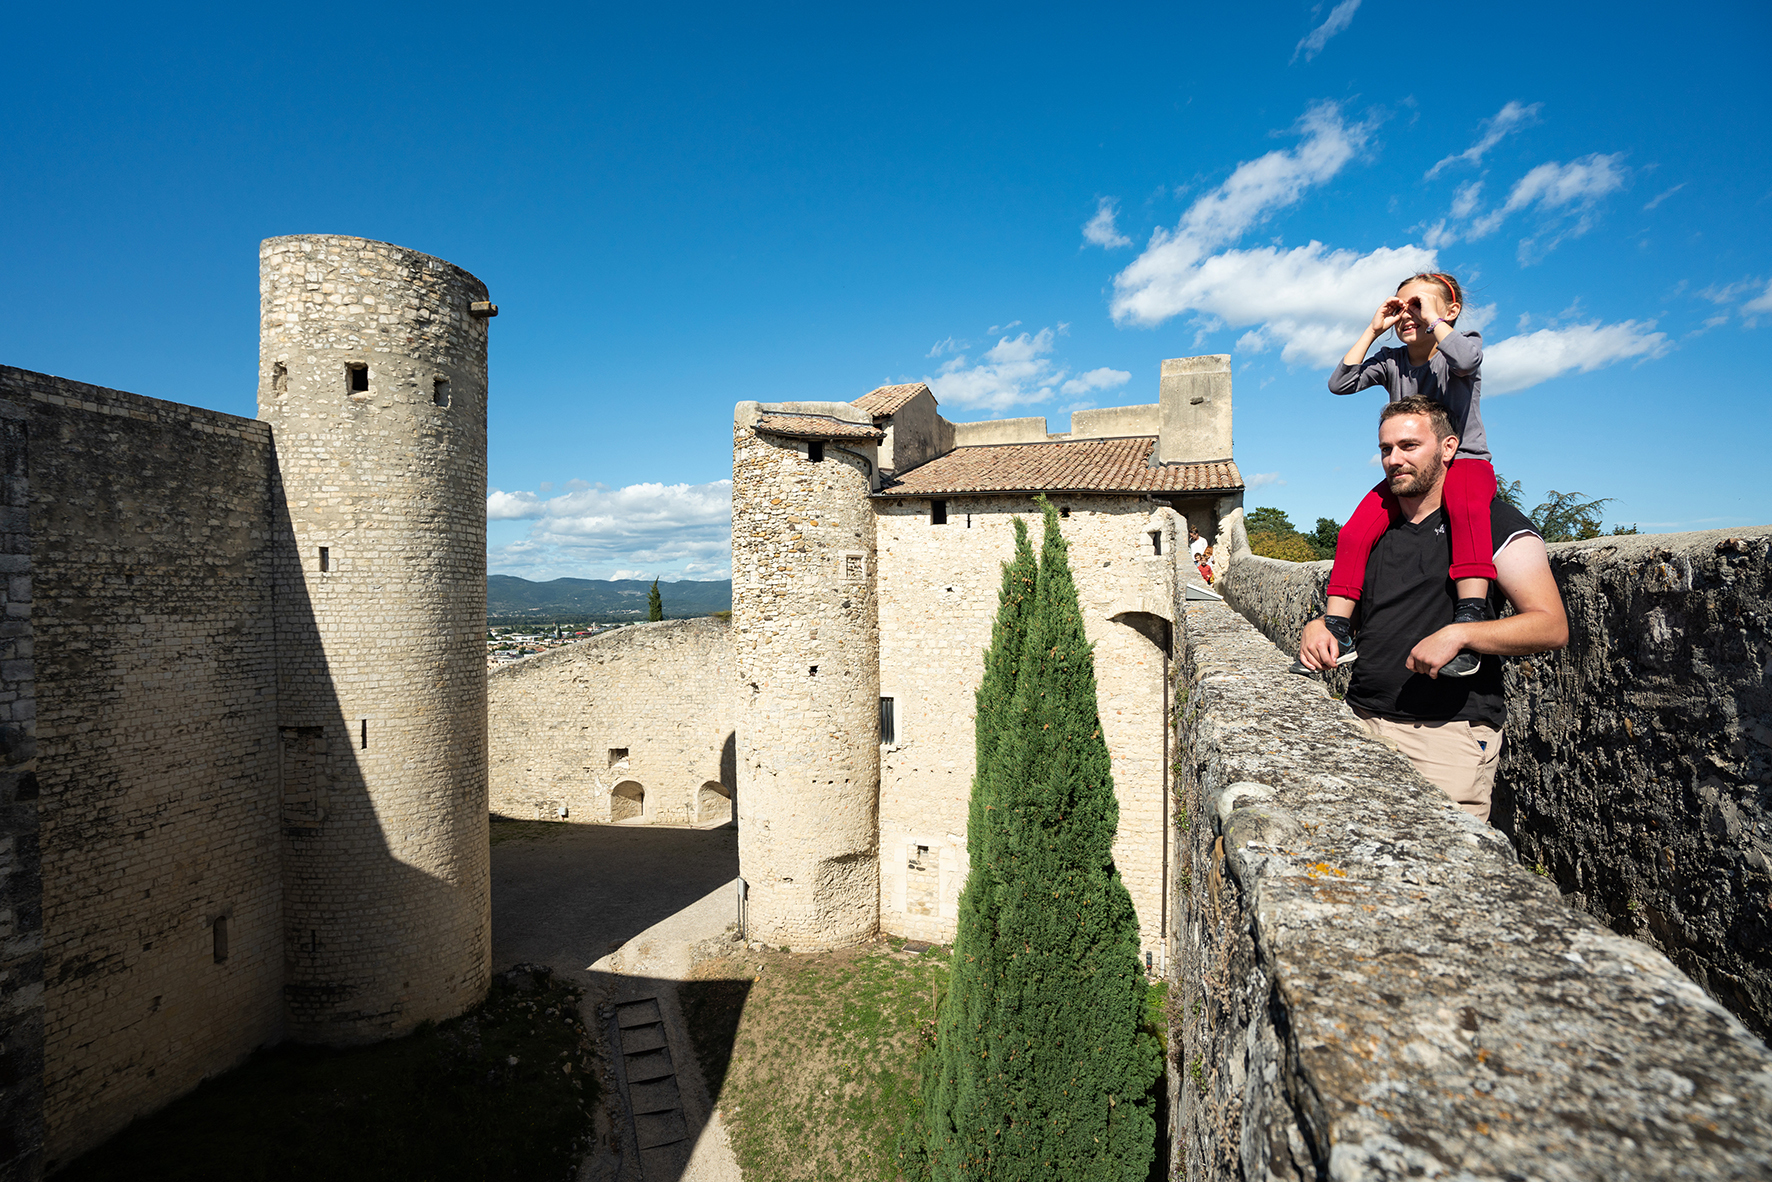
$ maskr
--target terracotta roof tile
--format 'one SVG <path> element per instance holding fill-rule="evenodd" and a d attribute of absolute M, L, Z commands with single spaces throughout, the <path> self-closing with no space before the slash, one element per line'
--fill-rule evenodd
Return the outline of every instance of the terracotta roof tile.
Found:
<path fill-rule="evenodd" d="M 787 437 L 809 439 L 856 439 L 881 440 L 885 433 L 879 428 L 868 425 L 846 422 L 829 416 L 793 413 L 764 413 L 756 423 L 753 429 Z"/>
<path fill-rule="evenodd" d="M 853 401 L 852 405 L 876 417 L 884 417 L 894 413 L 919 394 L 930 390 L 925 383 L 906 384 L 881 386 Z"/>
<path fill-rule="evenodd" d="M 1153 436 L 960 447 L 907 473 L 874 495 L 888 497 L 1022 491 L 1154 493 L 1226 492 L 1245 487 L 1234 460 L 1151 466 L 1148 460 L 1157 440 Z"/>

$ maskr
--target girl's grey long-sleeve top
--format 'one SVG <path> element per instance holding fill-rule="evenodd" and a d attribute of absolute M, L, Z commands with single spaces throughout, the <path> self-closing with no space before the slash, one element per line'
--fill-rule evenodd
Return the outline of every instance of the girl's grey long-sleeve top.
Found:
<path fill-rule="evenodd" d="M 1357 367 L 1339 363 L 1327 382 L 1333 394 L 1346 395 L 1374 385 L 1385 387 L 1393 402 L 1418 393 L 1439 402 L 1447 408 L 1452 427 L 1459 437 L 1458 455 L 1491 462 L 1480 412 L 1481 369 L 1483 350 L 1479 331 L 1454 331 L 1447 336 L 1424 365 L 1412 365 L 1406 347 L 1387 347 L 1364 359 Z"/>

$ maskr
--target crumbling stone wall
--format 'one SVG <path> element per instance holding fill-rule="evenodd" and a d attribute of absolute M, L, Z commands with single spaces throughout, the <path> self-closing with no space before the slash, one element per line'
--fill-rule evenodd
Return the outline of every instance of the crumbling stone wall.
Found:
<path fill-rule="evenodd" d="M 0 1182 L 26 1182 L 39 1176 L 42 1168 L 43 1104 L 43 979 L 42 892 L 36 767 L 35 676 L 32 647 L 27 411 L 0 401 L 0 617 Z"/>
<path fill-rule="evenodd" d="M 0 396 L 30 415 L 33 564 L 31 584 L 43 879 L 44 1075 L 48 1165 L 65 1160 L 280 1036 L 284 947 L 277 816 L 276 669 L 271 595 L 270 432 L 262 423 L 12 369 L 0 370 Z"/>
<path fill-rule="evenodd" d="M 1523 860 L 1548 872 L 1569 900 L 1621 931 L 1661 949 L 1762 1037 L 1772 1034 L 1772 698 L 1765 672 L 1772 660 L 1772 579 L 1767 562 L 1772 528 L 1602 538 L 1548 548 L 1570 621 L 1570 645 L 1560 652 L 1507 661 L 1508 719 L 1493 822 L 1515 840 Z M 1227 598 L 1283 649 L 1294 652 L 1304 621 L 1320 609 L 1329 563 L 1293 564 L 1241 554 L 1221 582 Z M 1345 689 L 1346 670 L 1331 678 L 1332 689 Z"/>
<path fill-rule="evenodd" d="M 632 795 L 613 796 L 617 785 L 639 785 L 643 810 L 632 819 L 671 824 L 707 823 L 731 819 L 734 782 L 732 661 L 729 624 L 714 617 L 632 625 L 516 662 L 488 674 L 491 812 L 502 817 L 553 820 L 564 806 L 567 821 L 622 821 Z"/>
<path fill-rule="evenodd" d="M 932 525 L 926 499 L 876 500 L 880 560 L 880 693 L 893 699 L 897 734 L 882 751 L 880 794 L 881 914 L 886 930 L 918 939 L 952 941 L 967 869 L 966 828 L 975 754 L 974 708 L 1005 564 L 1014 554 L 1013 518 L 1025 520 L 1037 553 L 1043 526 L 1039 507 L 1027 495 L 950 498 L 946 524 Z M 1062 496 L 1053 500 L 1070 514 L 1062 520 L 1088 638 L 1094 645 L 1099 707 L 1120 812 L 1113 857 L 1138 911 L 1142 950 L 1162 956 L 1164 726 L 1162 700 L 1178 560 L 1186 560 L 1185 529 L 1178 514 L 1137 496 Z M 1150 533 L 1164 534 L 1160 555 Z"/>
<path fill-rule="evenodd" d="M 1763 1178 L 1772 1168 L 1772 1052 L 1657 951 L 1611 932 L 1561 900 L 1553 884 L 1516 863 L 1506 839 L 1458 810 L 1395 753 L 1370 738 L 1320 684 L 1285 672 L 1289 659 L 1224 604 L 1188 603 L 1177 678 L 1177 876 L 1169 1065 L 1176 1174 L 1193 1179 L 1609 1178 Z"/>

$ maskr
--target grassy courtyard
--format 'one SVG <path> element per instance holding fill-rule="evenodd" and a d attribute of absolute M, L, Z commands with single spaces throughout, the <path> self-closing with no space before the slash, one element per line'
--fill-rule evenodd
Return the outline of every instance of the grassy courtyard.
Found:
<path fill-rule="evenodd" d="M 902 941 L 879 941 L 858 949 L 822 954 L 746 953 L 702 963 L 679 993 L 699 1058 L 747 1182 L 859 1182 L 897 1178 L 897 1137 L 915 1101 L 917 1060 L 933 1037 L 934 1005 L 948 977 L 948 950 L 937 947 L 919 955 L 900 952 Z"/>

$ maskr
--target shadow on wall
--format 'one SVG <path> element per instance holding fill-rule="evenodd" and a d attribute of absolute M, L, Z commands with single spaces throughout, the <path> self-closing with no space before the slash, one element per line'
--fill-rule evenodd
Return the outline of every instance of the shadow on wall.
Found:
<path fill-rule="evenodd" d="M 339 641 L 340 616 L 363 611 L 370 586 L 338 580 L 320 584 L 333 599 L 318 606 L 312 603 L 279 479 L 273 501 L 277 509 L 278 687 L 281 760 L 286 999 L 289 1037 L 302 1041 L 352 1044 L 405 1033 L 422 1021 L 453 1017 L 483 999 L 489 982 L 490 935 L 483 658 L 463 637 L 479 635 L 472 619 L 476 597 L 483 608 L 484 584 L 451 586 L 448 572 L 434 568 L 422 594 L 405 597 L 397 616 L 410 639 L 405 661 L 367 660 Z M 339 663 L 322 642 L 320 615 L 330 616 Z"/>

